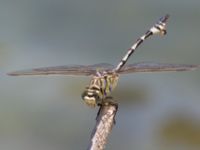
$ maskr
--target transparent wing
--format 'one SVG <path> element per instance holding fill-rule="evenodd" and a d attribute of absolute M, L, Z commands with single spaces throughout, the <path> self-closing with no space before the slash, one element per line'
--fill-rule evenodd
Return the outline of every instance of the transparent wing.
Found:
<path fill-rule="evenodd" d="M 179 64 L 173 64 L 157 63 L 143 62 L 141 63 L 137 63 L 124 66 L 121 70 L 118 71 L 119 74 L 123 74 L 139 72 L 163 72 L 167 71 L 171 72 L 170 71 L 174 72 L 185 71 L 189 71 L 194 70 L 198 68 L 200 68 L 200 65 L 195 65 Z"/>
<path fill-rule="evenodd" d="M 99 70 L 109 70 L 114 67 L 113 66 L 109 64 L 103 63 L 99 63 L 101 64 L 87 65 L 77 65 L 61 66 L 49 67 L 37 68 L 25 70 L 17 71 L 9 73 L 7 74 L 10 75 L 14 76 L 31 75 L 77 75 L 88 76 L 96 74 L 96 71 Z"/>
<path fill-rule="evenodd" d="M 91 69 L 99 70 L 102 71 L 100 70 L 105 71 L 111 70 L 115 67 L 113 65 L 106 63 L 98 63 L 100 64 L 89 65 L 88 67 L 92 68 Z"/>

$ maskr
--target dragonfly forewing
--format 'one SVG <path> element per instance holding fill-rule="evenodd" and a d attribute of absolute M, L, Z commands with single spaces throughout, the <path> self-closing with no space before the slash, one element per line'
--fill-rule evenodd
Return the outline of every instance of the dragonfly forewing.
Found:
<path fill-rule="evenodd" d="M 200 65 L 196 65 L 180 64 L 171 64 L 159 63 L 145 62 L 141 62 L 143 63 L 138 63 L 126 65 L 119 71 L 117 72 L 120 74 L 124 74 L 140 72 L 172 72 L 189 71 L 194 70 L 200 68 Z"/>
<path fill-rule="evenodd" d="M 7 74 L 10 75 L 14 76 L 31 75 L 69 75 L 76 76 L 74 75 L 81 76 L 86 76 L 95 75 L 97 70 L 109 70 L 113 68 L 113 65 L 108 64 L 104 63 L 99 63 L 101 64 L 87 65 L 74 65 L 62 66 L 48 67 L 36 68 L 24 70 L 17 71 L 9 73 Z"/>

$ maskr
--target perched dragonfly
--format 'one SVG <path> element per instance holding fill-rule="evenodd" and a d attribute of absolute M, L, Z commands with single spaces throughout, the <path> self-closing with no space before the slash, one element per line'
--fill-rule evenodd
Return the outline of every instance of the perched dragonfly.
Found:
<path fill-rule="evenodd" d="M 91 65 L 81 65 L 61 66 L 38 68 L 27 70 L 17 71 L 8 74 L 13 76 L 30 75 L 51 75 L 55 74 L 60 75 L 66 75 L 93 76 L 89 84 L 85 89 L 82 95 L 82 99 L 86 102 L 87 105 L 94 107 L 99 104 L 102 104 L 105 99 L 110 96 L 111 92 L 113 91 L 117 84 L 118 80 L 120 74 L 124 74 L 140 72 L 154 72 L 173 71 L 177 72 L 178 71 L 188 71 L 200 68 L 200 65 L 194 65 L 174 64 L 152 63 L 137 63 L 133 64 L 125 65 L 127 61 L 130 57 L 135 51 L 138 47 L 138 46 L 142 44 L 144 40 L 153 35 L 164 35 L 167 33 L 166 28 L 166 23 L 170 15 L 166 15 L 158 20 L 154 25 L 154 26 L 149 29 L 146 33 L 136 40 L 136 42 L 130 47 L 125 55 L 116 67 L 112 65 L 104 63 Z"/>

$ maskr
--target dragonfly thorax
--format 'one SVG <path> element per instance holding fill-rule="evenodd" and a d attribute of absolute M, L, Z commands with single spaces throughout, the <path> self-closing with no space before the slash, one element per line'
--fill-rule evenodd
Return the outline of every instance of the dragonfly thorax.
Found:
<path fill-rule="evenodd" d="M 112 91 L 113 91 L 117 84 L 119 76 L 115 73 L 105 73 L 102 75 L 98 75 L 100 74 L 95 75 L 90 82 L 89 87 L 88 85 L 82 95 L 82 99 L 86 102 L 86 104 L 92 107 L 94 107 L 98 104 L 101 104 L 104 99 L 108 96 L 109 96 Z"/>

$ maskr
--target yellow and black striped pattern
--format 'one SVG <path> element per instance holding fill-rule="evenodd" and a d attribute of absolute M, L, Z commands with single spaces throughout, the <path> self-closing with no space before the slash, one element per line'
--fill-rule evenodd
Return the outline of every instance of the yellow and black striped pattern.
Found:
<path fill-rule="evenodd" d="M 92 80 L 90 82 L 89 86 L 87 87 L 86 88 L 82 95 L 82 98 L 86 103 L 88 105 L 91 107 L 95 107 L 97 104 L 101 104 L 103 99 L 104 99 L 108 96 L 109 96 L 112 91 L 113 91 L 117 84 L 119 76 L 115 73 L 107 73 L 107 74 L 100 76 L 93 76 Z"/>

